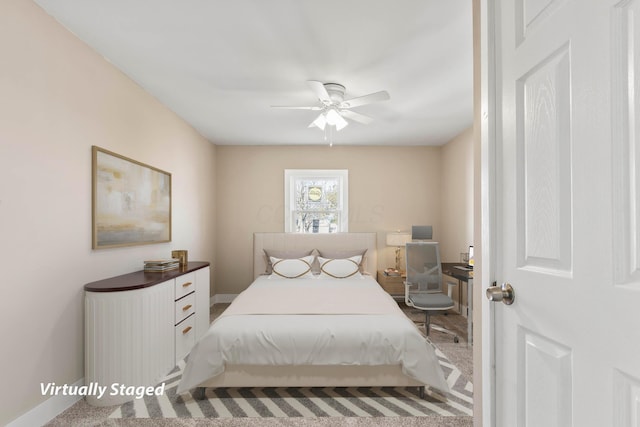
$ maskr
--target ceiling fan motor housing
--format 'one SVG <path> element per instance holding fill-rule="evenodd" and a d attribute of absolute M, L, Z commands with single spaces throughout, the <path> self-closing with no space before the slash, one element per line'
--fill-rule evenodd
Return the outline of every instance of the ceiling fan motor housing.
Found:
<path fill-rule="evenodd" d="M 324 86 L 329 96 L 333 103 L 338 103 L 342 102 L 344 98 L 345 88 L 344 86 L 336 83 L 324 83 Z"/>

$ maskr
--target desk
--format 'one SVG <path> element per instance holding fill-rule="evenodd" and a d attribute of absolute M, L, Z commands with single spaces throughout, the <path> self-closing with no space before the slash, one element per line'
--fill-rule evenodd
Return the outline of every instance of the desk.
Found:
<path fill-rule="evenodd" d="M 442 272 L 443 274 L 454 278 L 467 284 L 467 331 L 468 335 L 467 340 L 470 346 L 473 342 L 473 334 L 472 336 L 473 328 L 472 318 L 473 292 L 473 270 L 464 270 L 454 267 L 466 267 L 466 264 L 462 263 L 442 263 Z M 458 299 L 460 310 L 462 303 L 462 289 L 460 288 L 458 292 Z"/>

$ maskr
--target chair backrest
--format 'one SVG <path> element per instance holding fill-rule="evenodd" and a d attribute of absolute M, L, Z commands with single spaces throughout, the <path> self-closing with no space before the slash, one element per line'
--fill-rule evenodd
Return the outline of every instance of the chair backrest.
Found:
<path fill-rule="evenodd" d="M 442 271 L 439 250 L 439 244 L 436 242 L 410 242 L 406 244 L 406 282 L 413 285 L 410 292 L 441 292 L 443 287 L 442 282 Z"/>
<path fill-rule="evenodd" d="M 431 240 L 433 235 L 432 226 L 420 226 L 412 225 L 412 234 L 411 239 L 414 241 Z"/>

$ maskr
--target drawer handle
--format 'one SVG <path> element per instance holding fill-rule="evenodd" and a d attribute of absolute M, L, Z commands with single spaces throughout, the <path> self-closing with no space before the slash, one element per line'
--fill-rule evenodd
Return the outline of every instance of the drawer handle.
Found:
<path fill-rule="evenodd" d="M 185 311 L 189 310 L 192 306 L 193 305 L 189 304 L 185 306 L 181 309 L 184 311 Z"/>
<path fill-rule="evenodd" d="M 192 328 L 193 327 L 189 326 L 182 331 L 183 334 L 187 334 Z"/>
<path fill-rule="evenodd" d="M 185 288 L 193 284 L 191 283 L 193 282 L 187 282 L 181 285 L 183 286 L 181 287 Z"/>

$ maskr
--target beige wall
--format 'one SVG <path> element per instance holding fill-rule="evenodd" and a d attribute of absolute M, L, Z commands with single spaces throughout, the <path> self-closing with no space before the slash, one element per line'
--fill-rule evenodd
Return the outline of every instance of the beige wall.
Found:
<path fill-rule="evenodd" d="M 448 143 L 442 147 L 442 196 L 441 200 L 442 232 L 446 240 L 441 249 L 442 260 L 446 262 L 460 262 L 460 252 L 467 252 L 468 246 L 473 244 L 473 199 L 474 195 L 473 188 L 473 128 L 470 127 Z"/>
<path fill-rule="evenodd" d="M 460 262 L 460 252 L 467 252 L 468 246 L 473 244 L 474 221 L 473 208 L 474 195 L 473 142 L 473 128 L 470 127 L 455 138 L 442 147 L 442 178 L 441 217 L 443 240 L 441 246 L 441 257 L 444 262 Z M 462 306 L 468 306 L 466 287 L 453 287 L 453 300 L 458 302 L 458 293 L 462 290 Z"/>
<path fill-rule="evenodd" d="M 339 147 L 316 147 L 253 147 L 218 146 L 216 167 L 217 219 L 215 294 L 237 294 L 252 282 L 252 232 L 284 232 L 283 194 L 285 169 L 349 169 L 349 232 L 372 231 L 378 233 L 379 267 L 394 266 L 394 249 L 385 246 L 386 231 L 409 230 L 412 224 L 430 224 L 434 226 L 434 239 L 440 238 L 442 233 L 440 203 L 442 183 L 441 147 Z"/>
<path fill-rule="evenodd" d="M 0 220 L 0 258 L 3 298 L 1 321 L 3 350 L 0 425 L 4 425 L 47 399 L 40 393 L 40 383 L 72 384 L 83 378 L 83 285 L 88 282 L 141 269 L 144 258 L 169 256 L 172 249 L 187 249 L 191 260 L 214 260 L 215 187 L 215 147 L 54 21 L 30 1 L 6 0 L 0 3 Z M 91 251 L 91 145 L 97 145 L 173 173 L 173 243 Z"/>

